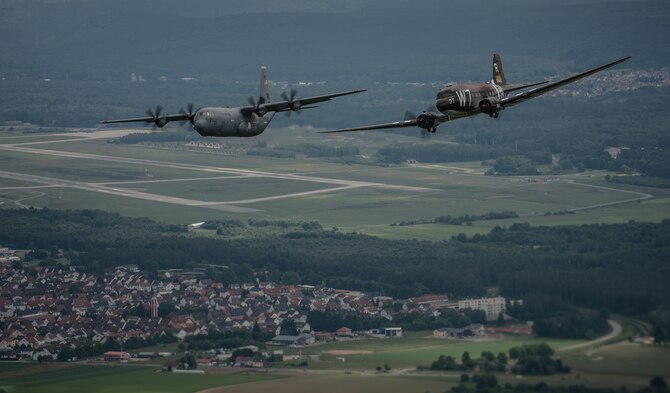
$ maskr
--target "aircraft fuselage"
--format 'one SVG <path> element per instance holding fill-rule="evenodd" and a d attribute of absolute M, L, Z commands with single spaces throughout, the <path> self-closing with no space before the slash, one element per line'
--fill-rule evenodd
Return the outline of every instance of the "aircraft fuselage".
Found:
<path fill-rule="evenodd" d="M 482 103 L 489 104 L 494 104 L 498 101 L 503 99 L 505 95 L 504 88 L 492 83 L 474 83 L 472 84 L 464 84 L 446 85 L 437 95 L 435 105 L 438 110 L 450 120 L 475 115 L 481 112 Z"/>
<path fill-rule="evenodd" d="M 202 136 L 224 137 L 252 137 L 261 134 L 267 127 L 274 116 L 275 112 L 270 112 L 260 117 L 254 113 L 244 115 L 239 108 L 208 107 L 199 109 L 195 115 L 193 125 L 194 129 Z"/>

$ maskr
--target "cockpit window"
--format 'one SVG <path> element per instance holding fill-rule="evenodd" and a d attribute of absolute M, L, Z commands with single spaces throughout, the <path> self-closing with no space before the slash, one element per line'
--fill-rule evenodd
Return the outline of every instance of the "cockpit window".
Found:
<path fill-rule="evenodd" d="M 195 120 L 202 119 L 204 119 L 209 120 L 211 116 L 211 113 L 208 111 L 200 111 L 195 114 Z"/>
<path fill-rule="evenodd" d="M 454 83 L 448 83 L 444 85 L 444 86 L 438 93 L 436 98 L 439 99 L 441 99 L 453 94 L 453 91 L 449 89 L 454 86 Z"/>

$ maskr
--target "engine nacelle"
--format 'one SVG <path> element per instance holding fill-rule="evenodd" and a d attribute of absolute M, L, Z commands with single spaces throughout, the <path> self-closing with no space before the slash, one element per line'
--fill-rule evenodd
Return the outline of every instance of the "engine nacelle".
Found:
<path fill-rule="evenodd" d="M 154 124 L 159 128 L 163 128 L 168 122 L 168 120 L 164 117 L 159 117 L 154 120 Z"/>
<path fill-rule="evenodd" d="M 434 113 L 428 112 L 424 112 L 417 117 L 417 126 L 423 129 L 433 132 L 435 131 L 437 121 L 437 117 Z"/>
<path fill-rule="evenodd" d="M 264 106 L 260 106 L 255 112 L 258 117 L 262 117 L 266 115 L 264 114 L 267 114 L 267 110 Z"/>
<path fill-rule="evenodd" d="M 479 104 L 479 110 L 483 113 L 487 114 L 492 117 L 496 118 L 502 108 L 498 99 L 494 97 L 489 97 L 481 100 Z"/>

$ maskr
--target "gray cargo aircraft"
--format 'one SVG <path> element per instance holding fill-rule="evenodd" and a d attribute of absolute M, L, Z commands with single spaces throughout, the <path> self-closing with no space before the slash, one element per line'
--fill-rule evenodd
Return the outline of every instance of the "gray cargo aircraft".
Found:
<path fill-rule="evenodd" d="M 153 123 L 154 126 L 161 128 L 172 121 L 190 122 L 194 129 L 202 136 L 227 137 L 252 137 L 260 134 L 265 130 L 276 113 L 280 112 L 299 111 L 303 109 L 317 108 L 314 104 L 329 101 L 333 98 L 363 92 L 367 90 L 361 89 L 305 98 L 296 99 L 296 90 L 291 90 L 288 96 L 285 91 L 281 95 L 283 101 L 271 102 L 268 89 L 267 67 L 261 67 L 260 96 L 257 102 L 249 96 L 249 105 L 235 108 L 213 107 L 206 107 L 193 111 L 193 105 L 189 104 L 186 111 L 182 110 L 176 114 L 162 114 L 163 108 L 159 106 L 154 110 L 150 109 L 146 110 L 147 117 L 100 121 L 104 124 L 135 122 Z"/>
<path fill-rule="evenodd" d="M 493 79 L 485 83 L 461 84 L 448 84 L 436 94 L 435 110 L 425 111 L 417 116 L 407 112 L 404 121 L 326 131 L 322 133 L 332 133 L 410 127 L 418 127 L 433 134 L 440 124 L 449 121 L 484 113 L 493 118 L 497 118 L 503 109 L 521 103 L 588 76 L 601 71 L 628 60 L 629 56 L 555 82 L 541 82 L 518 86 L 508 86 L 503 71 L 501 57 L 497 54 L 493 55 Z"/>

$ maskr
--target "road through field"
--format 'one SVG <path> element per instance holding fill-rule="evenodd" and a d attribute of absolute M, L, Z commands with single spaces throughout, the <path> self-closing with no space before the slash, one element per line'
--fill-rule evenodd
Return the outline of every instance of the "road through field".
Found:
<path fill-rule="evenodd" d="M 558 351 L 567 351 L 589 347 L 591 347 L 600 343 L 605 342 L 620 335 L 623 329 L 621 325 L 617 321 L 613 320 L 607 320 L 608 324 L 612 327 L 612 331 L 606 335 L 600 337 L 591 341 L 587 342 L 564 347 L 559 348 Z"/>

